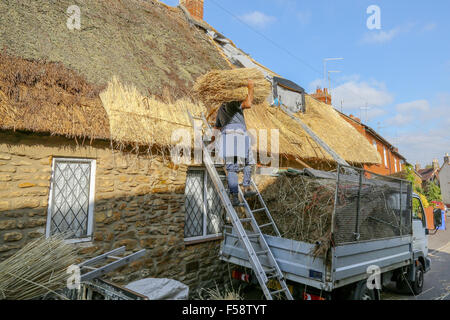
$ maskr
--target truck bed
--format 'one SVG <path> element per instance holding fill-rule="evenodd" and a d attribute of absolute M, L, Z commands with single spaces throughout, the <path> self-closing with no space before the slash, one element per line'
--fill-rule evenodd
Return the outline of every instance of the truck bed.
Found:
<path fill-rule="evenodd" d="M 322 257 L 314 258 L 310 253 L 315 246 L 311 244 L 277 237 L 265 235 L 266 240 L 282 271 L 288 280 L 329 292 L 337 288 L 368 278 L 367 268 L 373 265 L 378 266 L 382 273 L 411 264 L 412 260 L 411 235 L 387 239 L 339 245 L 331 249 L 332 257 L 326 262 Z M 229 227 L 221 246 L 220 259 L 243 267 L 252 268 L 245 252 L 234 229 Z M 255 240 L 253 244 L 256 250 L 260 247 Z M 267 267 L 268 263 L 262 258 L 263 267 Z"/>

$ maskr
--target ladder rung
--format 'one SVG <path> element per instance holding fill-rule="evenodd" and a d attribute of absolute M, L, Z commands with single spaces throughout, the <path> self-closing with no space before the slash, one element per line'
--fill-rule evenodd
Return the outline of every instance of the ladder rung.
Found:
<path fill-rule="evenodd" d="M 83 266 L 81 267 L 89 270 L 96 270 L 98 269 L 93 267 L 87 266 Z"/>
<path fill-rule="evenodd" d="M 266 274 L 273 273 L 278 276 L 276 273 L 277 270 L 274 268 L 270 268 L 272 269 L 268 269 L 266 272 Z"/>
<path fill-rule="evenodd" d="M 112 259 L 118 260 L 123 259 L 121 257 L 113 256 L 107 256 L 107 258 Z"/>
<path fill-rule="evenodd" d="M 255 234 L 248 234 L 246 235 L 250 238 L 256 238 L 261 237 L 261 234 L 257 233 L 253 233 Z"/>
<path fill-rule="evenodd" d="M 271 292 L 270 293 L 271 295 L 275 295 L 279 293 L 285 292 L 286 290 L 287 289 L 282 289 L 277 291 Z"/>
<path fill-rule="evenodd" d="M 271 223 L 265 224 L 258 227 L 263 228 L 273 225 L 272 221 Z"/>
<path fill-rule="evenodd" d="M 254 220 L 251 218 L 246 218 L 239 220 L 244 223 L 247 222 L 251 222 Z"/>
<path fill-rule="evenodd" d="M 270 252 L 267 250 L 262 251 L 256 252 L 256 255 L 260 255 L 267 254 Z"/>
<path fill-rule="evenodd" d="M 268 279 L 272 279 L 280 277 L 276 274 L 271 274 L 273 275 L 267 276 Z"/>
<path fill-rule="evenodd" d="M 259 208 L 261 209 L 257 209 L 253 211 L 251 212 L 253 213 L 257 213 L 267 210 L 264 208 Z"/>

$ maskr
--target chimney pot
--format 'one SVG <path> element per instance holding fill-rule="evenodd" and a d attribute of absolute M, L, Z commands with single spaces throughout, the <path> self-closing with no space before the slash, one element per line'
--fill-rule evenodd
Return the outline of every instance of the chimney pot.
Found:
<path fill-rule="evenodd" d="M 203 20 L 204 16 L 204 0 L 180 0 L 179 4 L 183 6 L 188 10 L 192 17 L 199 20 Z"/>
<path fill-rule="evenodd" d="M 418 171 L 421 169 L 421 166 L 418 162 L 415 166 L 415 170 Z"/>

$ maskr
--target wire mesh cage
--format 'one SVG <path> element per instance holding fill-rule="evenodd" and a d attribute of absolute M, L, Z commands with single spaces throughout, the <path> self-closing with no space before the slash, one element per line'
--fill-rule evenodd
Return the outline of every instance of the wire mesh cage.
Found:
<path fill-rule="evenodd" d="M 345 166 L 340 166 L 338 171 L 334 217 L 334 240 L 336 245 L 355 242 L 397 237 L 412 234 L 411 205 L 412 186 L 410 182 L 392 177 L 378 175 L 361 169 L 352 168 L 356 174 L 349 175 L 342 172 Z"/>

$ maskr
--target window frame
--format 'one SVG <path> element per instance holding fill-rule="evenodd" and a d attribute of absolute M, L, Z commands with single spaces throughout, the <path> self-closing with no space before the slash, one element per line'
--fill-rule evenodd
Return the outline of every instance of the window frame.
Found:
<path fill-rule="evenodd" d="M 387 151 L 385 146 L 383 146 L 384 154 L 384 163 L 386 168 L 388 168 L 387 155 Z"/>
<path fill-rule="evenodd" d="M 91 167 L 90 166 L 89 197 L 88 213 L 87 224 L 87 237 L 81 238 L 73 238 L 65 239 L 65 243 L 77 243 L 88 242 L 92 241 L 93 237 L 94 212 L 95 202 L 95 191 L 96 169 L 96 159 L 82 158 L 53 157 L 52 162 L 51 182 L 50 184 L 48 205 L 47 212 L 46 234 L 46 238 L 50 238 L 51 234 L 52 209 L 54 188 L 54 180 L 55 166 L 57 161 L 61 161 L 77 163 L 90 163 Z"/>
<path fill-rule="evenodd" d="M 420 197 L 418 197 L 414 196 L 413 198 L 412 196 L 412 220 L 415 221 L 413 220 L 421 221 L 424 228 L 428 227 L 427 226 L 426 219 L 426 213 L 421 200 Z M 414 200 L 417 200 L 419 205 L 418 209 L 421 210 L 422 214 L 422 217 L 416 217 L 414 211 Z"/>
<path fill-rule="evenodd" d="M 223 236 L 222 232 L 215 234 L 208 234 L 208 217 L 207 206 L 208 196 L 207 192 L 209 172 L 204 168 L 198 167 L 194 167 L 187 170 L 187 176 L 191 172 L 203 172 L 203 180 L 202 184 L 203 188 L 203 199 L 202 203 L 203 219 L 203 225 L 202 229 L 203 233 L 201 236 L 189 237 L 184 239 L 185 244 L 195 243 L 207 241 L 213 241 L 219 239 Z M 185 221 L 185 228 L 186 226 L 186 219 Z M 186 210 L 184 214 L 187 214 Z"/>

